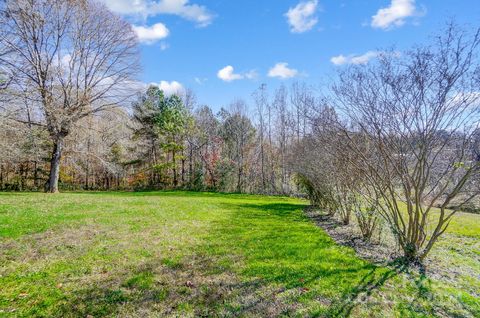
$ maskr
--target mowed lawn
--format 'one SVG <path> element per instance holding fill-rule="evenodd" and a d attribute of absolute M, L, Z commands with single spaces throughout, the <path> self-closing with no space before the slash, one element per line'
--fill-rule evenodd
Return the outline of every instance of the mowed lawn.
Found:
<path fill-rule="evenodd" d="M 480 317 L 480 247 L 480 218 L 465 214 L 465 222 L 455 221 L 446 237 L 431 256 L 448 267 L 463 268 L 454 278 L 432 278 L 406 271 L 398 266 L 378 267 L 356 257 L 352 249 L 337 245 L 302 212 L 307 202 L 290 198 L 182 192 L 150 192 L 146 193 L 67 193 L 56 195 L 37 193 L 0 193 L 0 317 L 299 317 L 426 317 L 435 316 Z"/>

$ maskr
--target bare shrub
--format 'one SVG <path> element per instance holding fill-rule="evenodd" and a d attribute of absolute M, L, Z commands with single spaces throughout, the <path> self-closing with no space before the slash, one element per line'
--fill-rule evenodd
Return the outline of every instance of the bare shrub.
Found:
<path fill-rule="evenodd" d="M 474 146 L 474 134 L 480 125 L 479 90 L 479 66 L 477 56 L 479 41 L 479 33 L 469 34 L 450 23 L 441 37 L 436 38 L 432 45 L 422 45 L 402 54 L 392 51 L 383 53 L 376 63 L 350 67 L 343 71 L 333 89 L 335 97 L 333 101 L 348 121 L 348 125 L 339 123 L 346 141 L 344 146 L 361 160 L 352 160 L 365 174 L 365 182 L 379 197 L 378 211 L 389 224 L 407 262 L 423 260 L 428 254 L 433 245 L 447 228 L 455 213 L 479 194 L 480 188 L 473 184 L 480 172 L 480 159 Z M 453 210 L 446 209 L 454 199 L 459 203 Z M 358 142 L 359 137 L 364 139 L 363 143 Z M 365 151 L 365 143 L 370 151 Z"/>

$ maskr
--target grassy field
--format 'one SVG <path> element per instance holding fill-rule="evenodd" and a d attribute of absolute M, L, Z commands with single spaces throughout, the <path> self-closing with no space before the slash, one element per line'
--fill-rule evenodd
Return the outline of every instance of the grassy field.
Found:
<path fill-rule="evenodd" d="M 337 245 L 302 212 L 307 202 L 288 198 L 180 192 L 152 192 L 148 193 L 70 193 L 57 195 L 0 193 L 0 316 L 11 317 L 268 317 L 286 316 L 311 317 L 427 317 L 435 316 L 480 317 L 480 216 L 462 214 L 432 253 L 432 260 L 441 264 L 452 276 L 426 277 L 394 266 L 380 267 L 359 259 L 351 249 Z"/>

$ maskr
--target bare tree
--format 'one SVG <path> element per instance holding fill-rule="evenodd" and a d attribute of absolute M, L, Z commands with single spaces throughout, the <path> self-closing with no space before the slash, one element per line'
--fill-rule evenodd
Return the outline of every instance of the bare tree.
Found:
<path fill-rule="evenodd" d="M 255 101 L 256 110 L 256 114 L 258 119 L 257 138 L 258 155 L 260 163 L 260 174 L 262 191 L 267 193 L 267 167 L 268 157 L 267 152 L 265 148 L 266 144 L 266 118 L 268 106 L 268 100 L 266 84 L 261 84 L 259 88 L 253 93 L 253 97 Z"/>
<path fill-rule="evenodd" d="M 380 197 L 379 211 L 391 227 L 407 261 L 423 260 L 441 235 L 447 228 L 452 218 L 459 209 L 480 193 L 480 187 L 469 186 L 480 172 L 480 159 L 475 154 L 473 136 L 480 123 L 480 109 L 478 47 L 480 42 L 479 33 L 469 34 L 461 30 L 453 24 L 449 24 L 442 36 L 437 37 L 432 45 L 423 45 L 401 54 L 392 51 L 381 54 L 378 62 L 365 66 L 355 66 L 341 72 L 338 82 L 333 88 L 336 103 L 350 121 L 349 125 L 343 125 L 343 131 L 346 138 L 345 146 L 360 159 L 351 162 L 362 162 L 368 184 Z M 458 202 L 453 210 L 446 209 L 454 201 Z"/>
<path fill-rule="evenodd" d="M 312 204 L 326 211 L 329 216 L 333 216 L 337 213 L 339 208 L 336 193 L 336 187 L 338 184 L 336 173 L 339 170 L 335 168 L 335 158 L 340 154 L 337 150 L 338 140 L 339 138 L 334 131 L 332 134 L 331 123 L 336 121 L 336 114 L 334 110 L 320 103 L 316 109 L 316 114 L 310 118 L 310 123 L 313 127 L 311 134 L 305 137 L 294 145 L 292 151 L 293 154 L 290 159 L 290 164 L 292 171 L 296 173 L 298 183 L 307 193 Z"/>
<path fill-rule="evenodd" d="M 294 129 L 297 141 L 297 142 L 301 140 L 306 135 L 308 112 L 309 114 L 309 109 L 313 108 L 315 99 L 305 83 L 300 83 L 296 82 L 292 85 L 291 92 L 291 103 L 294 108 L 294 122 L 295 126 Z"/>
<path fill-rule="evenodd" d="M 223 119 L 222 136 L 225 142 L 226 147 L 225 148 L 228 158 L 230 158 L 236 167 L 236 191 L 240 193 L 245 191 L 244 190 L 246 170 L 248 162 L 247 161 L 252 146 L 252 142 L 255 135 L 255 130 L 250 120 L 247 116 L 247 104 L 242 100 L 236 100 L 230 105 L 231 111 L 223 110 Z"/>
<path fill-rule="evenodd" d="M 83 118 L 121 104 L 130 96 L 126 89 L 131 88 L 132 78 L 139 69 L 137 39 L 129 24 L 107 10 L 105 6 L 91 0 L 7 0 L 0 6 L 0 32 L 5 46 L 9 49 L 10 53 L 0 57 L 0 61 L 14 79 L 13 88 L 17 94 L 25 94 L 33 106 L 38 107 L 42 116 L 41 121 L 33 124 L 45 126 L 48 130 L 53 146 L 50 167 L 50 174 L 47 188 L 48 192 L 57 192 L 61 160 L 65 137 L 70 133 L 75 123 Z"/>
<path fill-rule="evenodd" d="M 278 145 L 280 167 L 281 185 L 281 190 L 284 194 L 289 191 L 288 184 L 287 156 L 287 149 L 290 138 L 289 137 L 290 117 L 287 98 L 288 98 L 288 92 L 286 87 L 282 85 L 276 92 L 274 100 L 273 106 L 276 112 L 276 129 Z"/>
<path fill-rule="evenodd" d="M 217 181 L 219 177 L 217 174 L 217 166 L 220 160 L 220 155 L 222 139 L 219 135 L 220 131 L 219 122 L 211 110 L 208 106 L 202 106 L 194 113 L 195 125 L 187 137 L 187 141 L 189 145 L 189 162 L 190 180 L 191 186 L 198 189 L 199 185 L 194 183 L 203 182 L 206 187 L 216 189 L 218 185 Z M 196 160 L 201 161 L 197 164 L 203 168 L 199 169 L 204 180 L 199 180 L 199 174 L 194 171 Z"/>

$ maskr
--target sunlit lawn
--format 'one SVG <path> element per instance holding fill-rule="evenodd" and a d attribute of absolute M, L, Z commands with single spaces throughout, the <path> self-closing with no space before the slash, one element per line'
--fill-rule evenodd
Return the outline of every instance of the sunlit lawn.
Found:
<path fill-rule="evenodd" d="M 0 192 L 0 316 L 23 317 L 37 316 L 48 317 L 169 317 L 272 317 L 279 316 L 426 317 L 441 314 L 471 317 L 480 316 L 480 301 L 474 295 L 480 291 L 480 273 L 465 277 L 473 287 L 468 289 L 465 283 L 458 287 L 414 274 L 404 273 L 394 267 L 381 268 L 359 259 L 351 249 L 337 245 L 302 213 L 306 202 L 290 198 L 179 192 L 149 192 L 145 193 L 71 193 L 55 195 L 37 193 L 9 194 Z M 445 241 L 440 242 L 441 249 L 433 254 L 441 260 L 453 258 L 456 253 L 463 255 L 457 262 L 472 262 L 470 268 L 475 272 L 480 256 L 478 241 L 480 230 L 477 216 L 464 215 L 464 221 L 453 222 L 448 237 L 455 238 L 454 249 L 469 242 L 472 255 L 456 251 Z"/>

